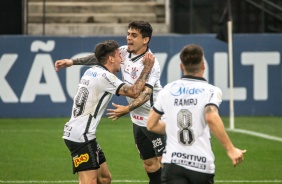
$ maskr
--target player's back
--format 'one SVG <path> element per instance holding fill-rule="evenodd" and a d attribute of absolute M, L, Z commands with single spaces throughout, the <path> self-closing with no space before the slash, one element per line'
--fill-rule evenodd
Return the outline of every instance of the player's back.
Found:
<path fill-rule="evenodd" d="M 210 131 L 208 126 L 205 121 L 204 112 L 205 105 L 212 104 L 218 106 L 221 102 L 221 93 L 220 89 L 207 83 L 203 78 L 187 77 L 168 84 L 160 94 L 162 99 L 161 106 L 166 118 L 166 129 L 167 141 L 166 152 L 164 155 L 164 162 L 171 163 L 182 164 L 186 167 L 195 170 L 203 172 L 212 173 L 214 169 L 214 157 L 210 143 Z"/>

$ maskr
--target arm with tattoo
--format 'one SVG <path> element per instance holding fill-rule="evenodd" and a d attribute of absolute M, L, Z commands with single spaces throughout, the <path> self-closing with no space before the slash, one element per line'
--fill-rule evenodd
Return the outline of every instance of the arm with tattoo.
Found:
<path fill-rule="evenodd" d="M 144 68 L 136 82 L 132 86 L 127 84 L 124 84 L 120 89 L 118 93 L 120 95 L 127 96 L 133 98 L 137 98 L 141 91 L 143 91 L 144 87 L 149 76 L 151 70 L 151 66 L 147 65 L 149 66 L 145 66 L 145 68 Z"/>
<path fill-rule="evenodd" d="M 143 70 L 138 79 L 133 86 L 130 86 L 126 84 L 122 86 L 118 93 L 121 95 L 128 96 L 134 98 L 135 98 L 135 100 L 127 106 L 118 105 L 113 103 L 113 106 L 117 108 L 115 109 L 108 109 L 108 113 L 106 114 L 110 117 L 108 118 L 115 120 L 122 116 L 139 107 L 143 104 L 149 100 L 152 93 L 152 89 L 148 87 L 144 87 L 151 70 L 154 64 L 154 56 L 150 53 L 146 53 L 142 61 L 144 66 Z"/>
<path fill-rule="evenodd" d="M 94 55 L 94 54 L 81 58 L 71 59 L 65 59 L 57 60 L 55 63 L 55 70 L 58 71 L 62 68 L 69 67 L 73 65 L 92 65 L 96 63 L 97 63 L 96 59 Z"/>
<path fill-rule="evenodd" d="M 92 55 L 89 55 L 85 57 L 80 58 L 72 59 L 73 63 L 73 65 L 95 65 L 93 64 L 97 63 L 97 61 L 94 54 L 90 54 Z"/>
<path fill-rule="evenodd" d="M 120 105 L 113 103 L 111 104 L 117 109 L 107 109 L 107 115 L 110 119 L 115 120 L 122 116 L 139 107 L 145 103 L 149 100 L 152 93 L 152 89 L 148 87 L 145 87 L 145 88 L 136 99 L 133 100 L 130 104 L 126 106 Z"/>
<path fill-rule="evenodd" d="M 127 84 L 124 84 L 120 89 L 118 92 L 119 95 L 127 96 L 133 98 L 137 98 L 141 91 L 143 91 L 144 87 L 149 76 L 152 68 L 154 65 L 154 60 L 155 60 L 154 56 L 150 53 L 146 53 L 142 60 L 144 67 L 139 77 L 136 82 L 132 86 Z"/>
<path fill-rule="evenodd" d="M 135 100 L 131 102 L 128 106 L 129 111 L 128 112 L 132 111 L 137 108 L 144 104 L 145 103 L 150 99 L 152 93 L 152 89 L 148 87 L 145 87 L 145 88 Z"/>

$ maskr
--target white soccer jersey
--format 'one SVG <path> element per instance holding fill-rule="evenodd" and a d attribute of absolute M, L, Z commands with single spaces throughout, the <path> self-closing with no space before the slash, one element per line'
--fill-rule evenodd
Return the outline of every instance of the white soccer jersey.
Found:
<path fill-rule="evenodd" d="M 158 61 L 155 57 L 155 62 L 150 74 L 150 75 L 146 83 L 146 86 L 150 87 L 153 89 L 153 93 L 150 100 L 149 100 L 141 106 L 138 108 L 130 112 L 130 114 L 132 122 L 139 126 L 147 127 L 146 126 L 146 124 L 149 112 L 155 100 L 158 93 L 162 88 L 161 84 L 160 83 L 160 66 Z M 139 77 L 144 67 L 142 61 L 143 56 L 144 57 L 145 53 L 139 55 L 135 55 L 131 53 L 127 52 L 127 46 L 121 46 L 119 49 L 121 54 L 122 60 L 121 65 L 121 69 L 123 80 L 124 82 L 128 84 L 133 85 L 135 82 Z M 126 96 L 128 103 L 130 103 L 135 99 Z M 150 50 L 147 51 L 151 52 Z"/>
<path fill-rule="evenodd" d="M 78 86 L 77 92 L 74 98 L 71 119 L 65 125 L 63 138 L 71 141 L 78 142 L 85 142 L 91 140 L 95 138 L 96 129 L 101 118 L 107 106 L 113 95 L 117 93 L 119 88 L 124 84 L 121 80 L 117 78 L 114 74 L 110 72 L 102 65 L 96 65 L 86 71 L 82 77 Z"/>
<path fill-rule="evenodd" d="M 185 76 L 181 79 L 168 84 L 164 88 L 159 94 L 153 108 L 157 113 L 166 115 L 166 133 L 167 137 L 166 144 L 166 150 L 163 155 L 162 159 L 162 163 L 173 163 L 188 169 L 205 173 L 214 173 L 215 169 L 214 160 L 214 155 L 212 151 L 210 140 L 210 130 L 204 118 L 204 109 L 209 103 L 219 107 L 222 100 L 222 93 L 220 89 L 207 83 L 203 78 Z"/>

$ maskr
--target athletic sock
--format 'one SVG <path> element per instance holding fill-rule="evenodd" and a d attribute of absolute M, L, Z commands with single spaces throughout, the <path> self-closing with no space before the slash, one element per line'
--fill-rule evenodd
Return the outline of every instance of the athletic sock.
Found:
<path fill-rule="evenodd" d="M 158 171 L 151 173 L 147 173 L 147 174 L 149 178 L 150 179 L 149 184 L 161 184 L 161 169 L 162 169 L 161 167 Z"/>

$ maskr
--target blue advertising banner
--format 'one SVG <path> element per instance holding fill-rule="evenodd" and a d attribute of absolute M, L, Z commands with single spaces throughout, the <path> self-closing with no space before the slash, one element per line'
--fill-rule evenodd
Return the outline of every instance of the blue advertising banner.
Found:
<path fill-rule="evenodd" d="M 89 66 L 73 66 L 56 72 L 54 68 L 55 61 L 59 59 L 81 57 L 93 53 L 95 45 L 99 42 L 110 39 L 116 40 L 121 45 L 126 44 L 126 38 L 119 36 L 83 37 L 44 37 L 22 36 L 0 36 L 0 117 L 69 117 L 71 113 L 72 99 L 75 94 L 80 77 Z M 282 43 L 282 34 L 234 34 L 233 39 L 234 108 L 235 110 L 235 116 L 282 116 L 282 67 L 281 63 Z M 223 93 L 223 102 L 220 108 L 221 115 L 229 115 L 229 105 L 230 93 L 228 61 L 228 48 L 227 44 L 221 41 L 217 40 L 213 34 L 204 34 L 202 35 L 173 35 L 153 36 L 150 44 L 150 48 L 158 59 L 161 66 L 161 82 L 163 86 L 167 83 L 177 79 L 181 77 L 179 53 L 185 45 L 193 43 L 198 44 L 204 48 L 207 67 L 205 74 L 205 78 L 211 83 L 221 88 Z M 114 97 L 112 101 L 118 104 L 126 104 L 125 97 Z"/>

